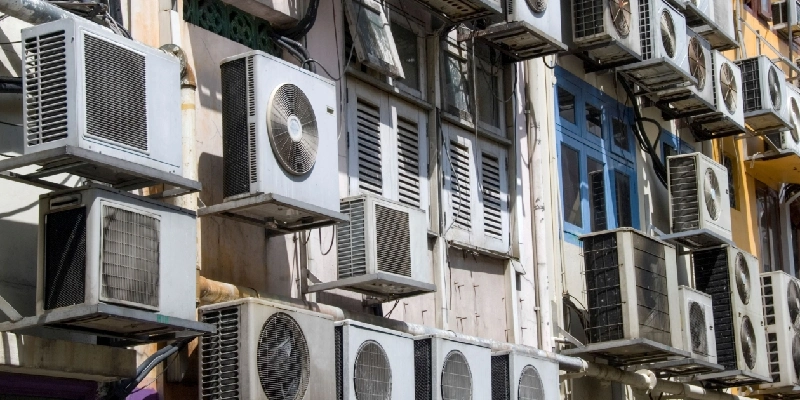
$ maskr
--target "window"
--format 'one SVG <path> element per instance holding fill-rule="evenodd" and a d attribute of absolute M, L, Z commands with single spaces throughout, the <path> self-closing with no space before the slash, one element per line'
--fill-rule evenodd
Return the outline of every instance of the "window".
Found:
<path fill-rule="evenodd" d="M 780 231 L 780 210 L 777 192 L 766 185 L 757 181 L 756 184 L 756 196 L 759 230 L 759 243 L 760 247 L 759 258 L 761 265 L 761 270 L 765 272 L 782 270 L 782 247 Z"/>
<path fill-rule="evenodd" d="M 722 162 L 723 166 L 727 169 L 728 175 L 728 189 L 730 201 L 730 206 L 735 209 L 738 209 L 737 201 L 736 184 L 735 168 L 732 162 L 732 159 L 726 155 L 722 155 Z"/>
<path fill-rule="evenodd" d="M 565 227 L 569 240 L 586 233 L 627 226 L 638 227 L 638 203 L 634 198 L 637 192 L 636 185 L 635 158 L 630 128 L 632 114 L 631 110 L 563 69 L 556 68 L 557 84 L 556 92 L 558 108 L 557 131 L 560 142 L 559 151 L 561 170 L 562 199 Z M 585 115 L 581 120 L 575 115 Z"/>
<path fill-rule="evenodd" d="M 394 38 L 384 11 L 382 4 L 374 0 L 348 0 L 345 1 L 351 35 L 359 60 L 377 70 L 391 77 L 400 78 L 404 77 L 403 67 L 400 61 Z"/>
<path fill-rule="evenodd" d="M 661 158 L 665 166 L 667 165 L 667 158 L 675 155 L 692 153 L 694 150 L 692 146 L 685 142 L 676 135 L 666 130 L 662 130 L 660 134 L 658 145 L 660 146 Z"/>
<path fill-rule="evenodd" d="M 410 89 L 418 91 L 422 91 L 421 82 L 420 43 L 420 39 L 415 32 L 411 29 L 392 21 L 391 26 L 391 30 L 395 40 L 398 55 L 404 76 L 399 82 Z"/>

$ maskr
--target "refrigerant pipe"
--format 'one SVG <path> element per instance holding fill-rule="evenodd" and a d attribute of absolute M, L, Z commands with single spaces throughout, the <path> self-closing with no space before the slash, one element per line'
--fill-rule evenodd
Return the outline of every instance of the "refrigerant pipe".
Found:
<path fill-rule="evenodd" d="M 60 8 L 42 0 L 0 0 L 0 12 L 23 21 L 33 24 L 40 24 L 74 16 L 74 15 Z"/>

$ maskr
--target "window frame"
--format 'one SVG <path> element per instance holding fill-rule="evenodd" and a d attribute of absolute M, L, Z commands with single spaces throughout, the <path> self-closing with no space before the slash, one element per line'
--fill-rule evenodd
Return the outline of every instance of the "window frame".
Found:
<path fill-rule="evenodd" d="M 381 3 L 375 0 L 344 0 L 350 36 L 355 47 L 357 57 L 360 62 L 390 77 L 398 78 L 402 78 L 404 75 L 385 8 Z M 384 60 L 380 58 L 373 57 L 368 53 L 358 29 L 358 17 L 361 13 L 356 11 L 356 4 L 357 2 L 360 7 L 368 9 L 378 14 L 378 17 L 383 25 L 383 33 L 388 45 L 389 54 L 392 60 Z"/>
<path fill-rule="evenodd" d="M 407 85 L 400 79 L 389 77 L 389 84 L 412 96 L 423 100 L 426 98 L 427 86 L 427 42 L 425 38 L 427 35 L 427 28 L 422 22 L 402 11 L 397 9 L 392 3 L 387 2 L 388 10 L 389 29 L 391 30 L 391 25 L 396 24 L 410 31 L 417 36 L 417 51 L 419 84 L 419 89 Z M 402 64 L 402 59 L 398 61 Z"/>
<path fill-rule="evenodd" d="M 658 143 L 660 156 L 663 164 L 667 166 L 667 157 L 664 149 L 668 146 L 674 150 L 676 155 L 687 154 L 695 152 L 694 147 L 681 139 L 680 137 L 667 130 L 661 129 L 660 135 Z"/>

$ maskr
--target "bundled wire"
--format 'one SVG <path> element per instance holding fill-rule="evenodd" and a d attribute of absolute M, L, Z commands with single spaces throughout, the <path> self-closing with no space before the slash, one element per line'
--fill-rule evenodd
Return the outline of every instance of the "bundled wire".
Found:
<path fill-rule="evenodd" d="M 305 14 L 301 20 L 293 27 L 274 31 L 277 36 L 284 37 L 294 40 L 298 40 L 307 35 L 310 31 L 315 23 L 320 2 L 319 0 L 311 0 Z"/>
<path fill-rule="evenodd" d="M 662 130 L 660 124 L 656 121 L 649 118 L 643 118 L 635 99 L 635 96 L 628 82 L 623 78 L 618 76 L 618 80 L 632 104 L 634 115 L 635 123 L 632 127 L 634 134 L 641 149 L 650 156 L 652 163 L 654 172 L 659 181 L 666 187 L 667 185 L 667 171 L 665 167 L 652 144 L 648 138 L 642 122 L 649 122 L 654 124 L 659 127 L 659 135 Z"/>

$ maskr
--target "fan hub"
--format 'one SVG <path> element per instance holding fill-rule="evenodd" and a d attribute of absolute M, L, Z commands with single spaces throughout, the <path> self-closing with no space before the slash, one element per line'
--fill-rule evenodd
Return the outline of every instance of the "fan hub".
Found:
<path fill-rule="evenodd" d="M 303 128 L 301 122 L 297 116 L 292 115 L 288 117 L 287 125 L 288 127 L 288 132 L 290 137 L 294 142 L 298 142 L 302 139 L 303 135 Z"/>

